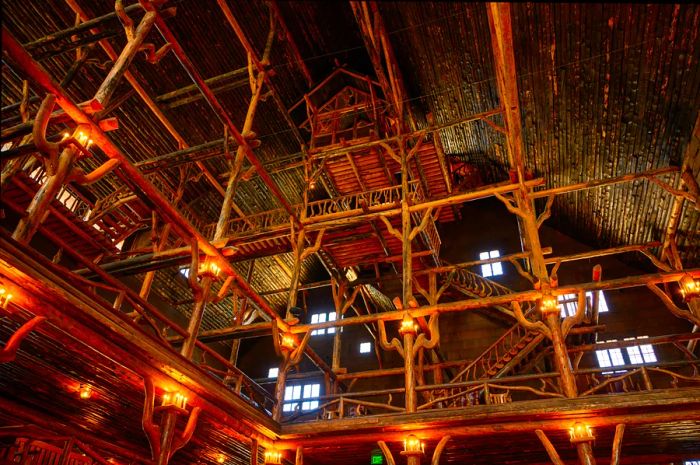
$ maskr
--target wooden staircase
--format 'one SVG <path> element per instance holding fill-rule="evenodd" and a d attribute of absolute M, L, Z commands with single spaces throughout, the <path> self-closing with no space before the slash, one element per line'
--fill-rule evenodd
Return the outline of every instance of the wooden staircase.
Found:
<path fill-rule="evenodd" d="M 474 360 L 461 369 L 449 382 L 454 383 L 502 377 L 509 373 L 515 372 L 520 368 L 525 366 L 538 354 L 535 350 L 543 343 L 544 335 L 531 332 L 523 328 L 520 324 L 516 323 Z M 534 310 L 534 304 L 527 309 L 526 315 Z"/>
<path fill-rule="evenodd" d="M 509 294 L 514 291 L 498 283 L 463 268 L 458 268 L 452 278 L 451 288 L 463 295 L 472 298 L 483 298 Z M 511 325 L 515 319 L 514 315 L 509 306 L 501 305 L 495 305 L 490 308 L 496 309 L 498 313 L 488 312 L 487 316 L 492 316 Z M 448 265 L 443 262 L 443 266 Z"/>

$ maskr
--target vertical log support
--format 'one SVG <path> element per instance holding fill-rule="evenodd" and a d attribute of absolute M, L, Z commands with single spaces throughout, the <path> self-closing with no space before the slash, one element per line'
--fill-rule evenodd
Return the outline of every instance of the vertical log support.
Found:
<path fill-rule="evenodd" d="M 408 153 L 404 148 L 405 142 L 402 138 L 399 142 L 400 156 L 397 156 L 392 147 L 386 144 L 380 144 L 390 156 L 401 165 L 401 231 L 397 231 L 386 217 L 380 216 L 388 231 L 402 243 L 402 298 L 393 300 L 397 309 L 414 308 L 419 305 L 413 296 L 412 283 L 412 240 L 433 220 L 432 208 L 425 209 L 420 223 L 412 228 L 410 210 L 410 194 L 408 181 L 409 173 L 409 162 L 415 155 L 420 146 L 420 139 Z M 417 407 L 415 387 L 415 357 L 418 351 L 424 348 L 433 349 L 439 340 L 439 332 L 437 328 L 437 314 L 431 317 L 430 332 L 430 341 L 425 340 L 425 334 L 421 334 L 414 342 L 417 333 L 416 324 L 407 310 L 399 330 L 403 340 L 403 344 L 394 338 L 390 344 L 387 340 L 383 321 L 379 322 L 381 346 L 386 350 L 396 350 L 404 357 L 405 379 L 405 401 L 406 411 L 410 413 L 416 411 Z M 435 319 L 435 326 L 431 325 Z"/>
<path fill-rule="evenodd" d="M 331 287 L 334 306 L 336 313 L 336 319 L 341 320 L 346 312 L 353 304 L 357 296 L 361 289 L 361 286 L 355 286 L 350 296 L 346 298 L 346 294 L 348 287 L 348 281 L 341 277 L 340 280 L 333 278 L 331 280 Z M 332 371 L 337 372 L 340 368 L 341 340 L 341 331 L 339 327 L 335 332 L 334 337 L 332 364 Z"/>
<path fill-rule="evenodd" d="M 274 420 L 280 422 L 283 410 L 286 379 L 288 370 L 299 363 L 307 346 L 311 332 L 307 331 L 300 343 L 294 334 L 290 333 L 281 333 L 278 328 L 277 321 L 273 319 L 272 324 L 272 336 L 275 352 L 282 360 L 279 367 L 275 388 L 275 394 L 276 402 L 273 408 L 272 415 Z"/>
<path fill-rule="evenodd" d="M 510 4 L 504 3 L 489 3 L 487 7 L 497 79 L 497 84 L 503 108 L 509 161 L 512 175 L 522 188 L 514 193 L 514 202 L 500 195 L 496 196 L 506 204 L 507 209 L 519 217 L 526 250 L 530 252 L 532 273 L 536 279 L 536 286 L 545 293 L 557 283 L 548 274 L 539 238 L 538 230 L 541 223 L 537 218 L 533 202 L 528 189 L 525 184 L 525 161 L 523 152 L 522 127 L 521 123 L 511 21 Z M 560 374 L 560 385 L 565 396 L 569 398 L 578 397 L 577 387 L 565 343 L 566 335 L 573 325 L 580 323 L 585 315 L 585 296 L 580 292 L 578 302 L 579 307 L 575 317 L 569 317 L 562 324 L 558 310 L 547 312 L 544 316 L 546 327 L 545 333 L 552 341 L 555 365 Z M 594 465 L 595 460 L 589 443 L 578 443 L 577 448 L 581 465 Z M 522 311 L 517 318 L 521 320 Z M 547 217 L 543 215 L 542 222 Z M 540 439 L 544 437 L 543 432 Z"/>

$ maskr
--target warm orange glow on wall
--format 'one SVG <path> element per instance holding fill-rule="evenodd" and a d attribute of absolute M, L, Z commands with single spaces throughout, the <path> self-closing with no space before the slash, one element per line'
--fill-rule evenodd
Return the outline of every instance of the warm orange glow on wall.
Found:
<path fill-rule="evenodd" d="M 570 435 L 570 441 L 573 443 L 590 442 L 594 441 L 595 437 L 593 435 L 592 429 L 587 425 L 581 422 L 577 422 L 569 429 Z"/>
<path fill-rule="evenodd" d="M 86 384 L 81 384 L 79 390 L 79 397 L 84 400 L 87 400 L 91 398 L 93 394 L 93 390 L 92 390 L 91 386 L 90 386 Z"/>
<path fill-rule="evenodd" d="M 265 465 L 278 465 L 282 463 L 282 456 L 281 452 L 274 449 L 270 449 L 265 451 L 264 456 L 264 461 Z"/>

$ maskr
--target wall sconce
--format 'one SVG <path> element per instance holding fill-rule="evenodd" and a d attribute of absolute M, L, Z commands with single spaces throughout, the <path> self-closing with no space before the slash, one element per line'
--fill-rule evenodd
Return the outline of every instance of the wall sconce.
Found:
<path fill-rule="evenodd" d="M 223 454 L 218 454 L 217 459 L 217 463 L 222 464 L 226 461 L 226 456 Z"/>
<path fill-rule="evenodd" d="M 79 388 L 79 397 L 84 400 L 89 400 L 92 396 L 93 392 L 92 387 L 86 384 L 81 384 Z"/>
<path fill-rule="evenodd" d="M 685 274 L 679 281 L 681 291 L 684 301 L 689 302 L 691 299 L 700 298 L 700 279 L 694 279 L 692 276 Z"/>
<path fill-rule="evenodd" d="M 3 310 L 7 309 L 8 306 L 12 297 L 13 297 L 11 293 L 9 293 L 5 287 L 1 287 L 3 288 L 0 288 L 0 306 Z"/>
<path fill-rule="evenodd" d="M 570 440 L 572 444 L 582 443 L 587 442 L 592 442 L 596 439 L 593 435 L 592 429 L 588 425 L 578 422 L 577 422 L 569 429 L 570 435 Z"/>
<path fill-rule="evenodd" d="M 404 441 L 404 451 L 401 452 L 401 455 L 410 456 L 417 456 L 424 455 L 425 451 L 425 444 L 418 439 L 415 435 L 411 434 Z"/>
<path fill-rule="evenodd" d="M 186 409 L 188 398 L 178 392 L 172 393 L 167 392 L 163 394 L 162 402 L 162 406 L 165 407 L 170 406 L 174 406 L 180 409 Z"/>
<path fill-rule="evenodd" d="M 280 451 L 274 449 L 270 449 L 265 451 L 264 456 L 264 461 L 265 465 L 281 465 L 282 461 L 282 455 Z"/>
<path fill-rule="evenodd" d="M 560 311 L 558 304 L 557 298 L 550 294 L 544 294 L 540 300 L 538 305 L 539 309 L 543 314 L 554 313 L 559 313 Z"/>
<path fill-rule="evenodd" d="M 411 333 L 415 335 L 418 331 L 418 326 L 412 317 L 407 313 L 405 313 L 401 322 L 399 329 L 399 334 L 403 335 Z"/>

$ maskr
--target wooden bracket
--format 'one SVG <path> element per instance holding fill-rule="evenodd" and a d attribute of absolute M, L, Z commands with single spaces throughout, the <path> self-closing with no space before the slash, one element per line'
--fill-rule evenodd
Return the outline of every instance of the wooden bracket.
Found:
<path fill-rule="evenodd" d="M 659 297 L 667 308 L 676 316 L 690 321 L 696 325 L 700 327 L 700 318 L 692 313 L 690 310 L 684 310 L 675 305 L 672 300 L 664 291 L 659 288 L 654 284 L 649 283 L 647 286 L 651 291 Z"/>
<path fill-rule="evenodd" d="M 145 397 L 142 421 L 142 427 L 146 435 L 151 448 L 152 458 L 160 463 L 167 463 L 174 453 L 186 445 L 192 437 L 201 411 L 200 407 L 195 407 L 189 412 L 189 416 L 185 427 L 181 433 L 173 437 L 169 450 L 162 450 L 161 435 L 165 433 L 164 420 L 160 426 L 154 422 L 155 404 L 155 391 L 152 379 L 149 377 L 144 377 L 144 383 Z M 181 412 L 164 412 L 164 417 L 167 415 L 176 415 Z M 160 458 L 163 454 L 167 455 L 161 460 Z M 175 421 L 171 427 L 175 427 Z M 174 434 L 173 430 L 170 434 Z"/>
<path fill-rule="evenodd" d="M 537 332 L 544 334 L 547 338 L 551 339 L 551 333 L 548 327 L 544 323 L 540 321 L 534 322 L 529 321 L 524 315 L 521 307 L 519 302 L 513 301 L 512 305 L 516 319 L 524 328 L 530 331 Z"/>

